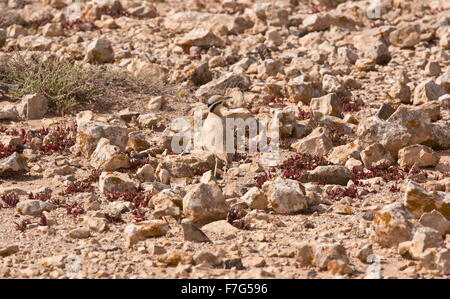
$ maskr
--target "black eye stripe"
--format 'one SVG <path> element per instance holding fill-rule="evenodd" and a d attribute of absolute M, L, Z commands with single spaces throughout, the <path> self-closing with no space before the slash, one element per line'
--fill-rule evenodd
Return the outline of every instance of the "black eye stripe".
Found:
<path fill-rule="evenodd" d="M 211 111 L 218 105 L 222 103 L 222 101 L 217 101 L 219 102 L 216 102 L 212 104 L 208 105 L 209 111 Z"/>

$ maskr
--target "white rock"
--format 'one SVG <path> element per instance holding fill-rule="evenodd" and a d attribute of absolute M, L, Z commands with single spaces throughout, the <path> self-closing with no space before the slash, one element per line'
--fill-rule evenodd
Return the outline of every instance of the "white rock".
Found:
<path fill-rule="evenodd" d="M 1 160 L 0 161 L 0 175 L 4 175 L 10 173 L 27 172 L 28 168 L 25 157 L 21 154 L 15 152 L 8 157 Z"/>
<path fill-rule="evenodd" d="M 78 127 L 76 144 L 75 144 L 73 152 L 81 154 L 88 158 L 89 158 L 96 148 L 98 143 L 101 138 L 105 138 L 110 140 L 111 144 L 115 145 L 119 147 L 121 151 L 124 151 L 126 147 L 128 138 L 128 130 L 126 127 L 116 126 L 94 121 L 79 119 L 77 122 L 77 129 Z"/>
<path fill-rule="evenodd" d="M 314 156 L 326 156 L 331 149 L 333 148 L 333 144 L 331 139 L 329 136 L 329 130 L 323 127 L 318 127 L 311 132 L 308 136 L 292 144 L 292 148 L 297 152 L 307 154 Z"/>
<path fill-rule="evenodd" d="M 92 154 L 90 158 L 90 163 L 93 168 L 101 170 L 109 171 L 113 171 L 122 168 L 126 168 L 130 167 L 130 163 L 128 157 L 121 151 L 119 147 L 111 144 L 110 140 L 102 137 L 99 141 L 95 150 Z"/>
<path fill-rule="evenodd" d="M 250 189 L 249 189 L 241 198 L 243 202 L 244 202 L 252 209 L 264 210 L 267 209 L 268 203 L 267 197 L 266 196 L 259 188 L 255 187 L 254 187 Z"/>
<path fill-rule="evenodd" d="M 108 40 L 99 38 L 97 38 L 88 45 L 86 49 L 86 60 L 92 63 L 107 63 L 114 62 L 114 51 L 111 44 Z"/>
<path fill-rule="evenodd" d="M 151 237 L 157 237 L 165 235 L 169 231 L 170 227 L 169 227 L 168 223 L 163 220 L 149 220 L 145 221 L 136 223 L 131 223 L 126 226 L 124 230 L 124 233 L 127 239 L 128 246 L 131 246 L 135 244 L 139 241 Z"/>
<path fill-rule="evenodd" d="M 415 259 L 419 259 L 426 249 L 431 248 L 439 248 L 444 245 L 444 241 L 440 233 L 434 229 L 427 227 L 419 227 L 416 231 L 412 240 L 404 242 L 399 245 L 399 251 L 401 255 L 407 253 Z"/>
<path fill-rule="evenodd" d="M 417 183 L 413 181 L 408 181 L 406 185 L 404 197 L 404 203 L 406 207 L 416 218 L 420 218 L 423 214 L 435 210 L 439 211 L 440 213 L 448 219 L 450 219 L 450 193 L 446 192 L 434 191 L 430 192 Z"/>
<path fill-rule="evenodd" d="M 178 45 L 188 47 L 192 47 L 194 46 L 202 48 L 219 47 L 224 47 L 224 42 L 217 36 L 211 31 L 206 29 L 194 29 L 183 37 L 177 42 Z"/>
<path fill-rule="evenodd" d="M 391 155 L 389 151 L 386 150 L 382 144 L 378 143 L 374 143 L 362 151 L 361 152 L 361 159 L 364 164 L 366 168 L 373 167 L 377 166 L 381 164 L 387 164 L 391 165 L 395 162 Z"/>
<path fill-rule="evenodd" d="M 50 211 L 56 207 L 51 203 L 38 200 L 24 200 L 26 201 L 21 201 L 17 204 L 16 209 L 17 212 L 22 215 L 27 215 L 36 216 L 40 215 L 43 211 Z"/>
<path fill-rule="evenodd" d="M 278 178 L 274 181 L 265 182 L 262 188 L 267 197 L 269 203 L 269 207 L 273 208 L 275 212 L 282 214 L 288 214 L 308 209 L 308 205 L 303 185 L 298 182 L 294 180 Z"/>
<path fill-rule="evenodd" d="M 194 186 L 189 191 L 183 198 L 183 213 L 192 223 L 199 225 L 203 225 L 213 221 L 225 219 L 229 210 L 221 189 L 215 182 L 212 181 L 208 183 L 201 183 Z"/>
<path fill-rule="evenodd" d="M 414 105 L 418 105 L 426 103 L 430 101 L 437 101 L 441 96 L 445 94 L 445 92 L 442 87 L 437 84 L 436 83 L 433 79 L 428 79 L 428 80 L 421 83 L 415 88 L 414 93 L 414 98 L 413 103 Z"/>
<path fill-rule="evenodd" d="M 109 172 L 105 171 L 100 175 L 99 182 L 99 187 L 100 191 L 104 194 L 111 191 L 115 190 L 121 192 L 132 192 L 136 191 L 139 184 L 138 180 L 131 179 L 129 175 L 125 173 L 113 172 Z"/>
<path fill-rule="evenodd" d="M 449 233 L 450 233 L 450 221 L 439 212 L 435 210 L 432 211 L 427 213 L 425 213 L 420 217 L 419 222 L 423 225 L 434 229 L 438 231 L 444 236 Z"/>
<path fill-rule="evenodd" d="M 9 104 L 5 105 L 0 109 L 0 120 L 17 120 L 19 116 L 18 112 L 15 105 Z"/>
<path fill-rule="evenodd" d="M 424 145 L 411 145 L 400 150 L 398 154 L 399 154 L 398 163 L 401 167 L 410 167 L 414 166 L 421 167 L 436 166 L 439 162 L 439 156 L 430 148 Z"/>
<path fill-rule="evenodd" d="M 384 247 L 391 247 L 396 246 L 400 243 L 411 240 L 413 236 L 414 230 L 413 220 L 414 218 L 405 208 L 401 203 L 394 203 L 384 207 L 375 213 L 373 223 L 375 234 L 373 237 L 375 241 Z"/>
<path fill-rule="evenodd" d="M 153 182 L 155 179 L 155 170 L 150 164 L 146 164 L 137 170 L 136 175 L 138 179 L 142 182 Z"/>
<path fill-rule="evenodd" d="M 319 98 L 311 99 L 310 107 L 313 113 L 313 115 L 319 117 L 325 115 L 329 115 L 339 117 L 341 116 L 342 104 L 338 96 L 334 93 L 332 93 Z"/>

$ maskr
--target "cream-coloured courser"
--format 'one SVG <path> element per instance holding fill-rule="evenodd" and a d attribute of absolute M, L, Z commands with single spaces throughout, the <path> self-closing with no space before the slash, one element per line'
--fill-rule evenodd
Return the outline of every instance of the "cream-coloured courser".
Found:
<path fill-rule="evenodd" d="M 201 132 L 201 139 L 202 147 L 207 151 L 214 154 L 218 158 L 224 161 L 226 165 L 231 157 L 226 150 L 226 123 L 225 118 L 222 113 L 223 109 L 225 109 L 222 104 L 223 104 L 223 99 L 217 96 L 213 96 L 208 102 L 208 107 L 209 113 L 203 124 Z"/>

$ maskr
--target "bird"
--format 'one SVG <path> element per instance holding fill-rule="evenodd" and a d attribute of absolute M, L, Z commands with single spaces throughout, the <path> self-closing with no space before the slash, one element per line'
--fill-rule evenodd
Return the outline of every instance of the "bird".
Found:
<path fill-rule="evenodd" d="M 207 151 L 214 154 L 216 158 L 216 162 L 215 173 L 216 174 L 218 162 L 217 159 L 222 160 L 226 165 L 230 159 L 230 154 L 227 153 L 226 140 L 226 122 L 225 118 L 223 114 L 223 103 L 224 99 L 220 96 L 214 96 L 209 99 L 207 103 L 209 112 L 202 126 L 201 133 L 201 139 L 202 147 Z"/>

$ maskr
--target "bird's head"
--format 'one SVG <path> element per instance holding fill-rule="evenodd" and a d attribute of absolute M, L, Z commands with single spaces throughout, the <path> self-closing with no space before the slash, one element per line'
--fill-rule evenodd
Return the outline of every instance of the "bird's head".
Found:
<path fill-rule="evenodd" d="M 213 96 L 208 100 L 207 104 L 209 112 L 215 113 L 218 114 L 220 113 L 220 109 L 222 106 L 224 99 L 223 101 L 223 97 L 219 96 Z"/>

